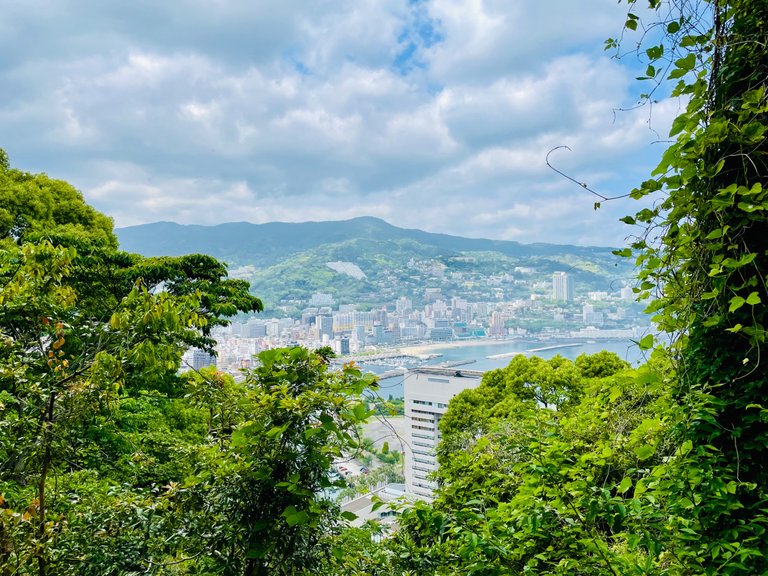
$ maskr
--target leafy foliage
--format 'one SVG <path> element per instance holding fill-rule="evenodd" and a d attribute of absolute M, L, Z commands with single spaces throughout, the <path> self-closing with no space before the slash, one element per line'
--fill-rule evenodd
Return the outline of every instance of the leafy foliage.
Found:
<path fill-rule="evenodd" d="M 389 543 L 387 559 L 394 573 L 679 574 L 766 574 L 766 450 L 768 443 L 764 403 L 767 378 L 763 353 L 767 312 L 765 211 L 768 44 L 765 1 L 649 2 L 654 19 L 648 24 L 634 0 L 630 2 L 624 31 L 642 31 L 650 46 L 640 46 L 638 53 L 649 60 L 644 78 L 654 86 L 642 97 L 651 103 L 665 77 L 673 81 L 673 94 L 687 101 L 687 110 L 675 120 L 670 137 L 675 138 L 652 177 L 631 194 L 647 206 L 623 220 L 641 228 L 630 249 L 621 251 L 626 257 L 634 252 L 639 270 L 639 290 L 660 329 L 669 333 L 672 345 L 654 350 L 650 364 L 632 372 L 607 359 L 582 358 L 576 365 L 576 379 L 552 376 L 559 369 L 517 358 L 506 371 L 489 372 L 480 388 L 457 395 L 441 425 L 439 492 L 434 504 L 419 503 L 403 511 L 401 529 Z M 622 39 L 608 39 L 607 48 L 620 50 Z M 646 350 L 654 346 L 652 335 L 641 343 Z"/>
<path fill-rule="evenodd" d="M 768 296 L 764 275 L 768 266 L 765 227 L 768 111 L 766 43 L 768 39 L 764 1 L 711 2 L 708 22 L 697 18 L 692 6 L 666 22 L 667 48 L 656 47 L 647 54 L 655 62 L 671 57 L 669 78 L 676 81 L 673 93 L 688 98 L 687 110 L 674 121 L 670 135 L 674 140 L 652 178 L 632 193 L 636 198 L 663 196 L 653 209 L 643 209 L 631 219 L 645 228 L 634 244 L 644 296 L 657 296 L 649 306 L 659 326 L 677 337 L 672 352 L 679 366 L 680 378 L 675 389 L 686 424 L 679 438 L 689 449 L 683 462 L 697 477 L 695 489 L 684 496 L 668 485 L 675 521 L 684 524 L 692 545 L 687 562 L 701 565 L 703 570 L 723 570 L 729 573 L 762 573 L 768 569 L 762 542 L 767 520 L 764 510 L 768 472 L 765 463 L 768 432 L 762 406 L 767 391 L 768 373 L 761 354 L 764 346 Z"/>
<path fill-rule="evenodd" d="M 37 574 L 60 573 L 57 562 L 62 561 L 60 543 L 66 541 L 71 525 L 61 511 L 60 475 L 83 470 L 107 444 L 99 433 L 120 430 L 110 421 L 124 395 L 168 394 L 180 389 L 177 371 L 182 352 L 191 345 L 210 347 L 209 329 L 237 311 L 260 310 L 261 302 L 248 294 L 246 283 L 226 280 L 223 266 L 206 256 L 171 259 L 148 259 L 119 252 L 110 220 L 85 204 L 80 194 L 66 183 L 13 170 L 4 161 L 0 175 L 0 304 L 0 478 L 7 512 L 0 524 L 0 564 L 22 575 L 35 563 Z"/>
<path fill-rule="evenodd" d="M 191 537 L 191 545 L 203 553 L 208 574 L 291 574 L 311 568 L 329 550 L 320 545 L 322 537 L 339 525 L 340 517 L 328 490 L 345 485 L 331 478 L 332 460 L 358 443 L 355 434 L 357 424 L 372 413 L 360 400 L 363 390 L 374 385 L 373 375 L 364 376 L 350 365 L 339 372 L 331 372 L 322 356 L 297 347 L 264 351 L 259 356 L 261 365 L 248 375 L 243 385 L 247 401 L 245 417 L 230 434 L 223 446 L 208 451 L 206 461 L 195 476 L 189 478 L 180 493 L 181 510 L 183 514 L 200 515 L 208 524 L 208 529 Z"/>
<path fill-rule="evenodd" d="M 12 170 L 3 152 L 0 157 L 0 574 L 436 574 L 760 574 L 768 572 L 766 370 L 762 352 L 765 342 L 768 248 L 764 234 L 768 63 L 765 2 L 756 0 L 649 3 L 655 19 L 650 25 L 630 0 L 625 31 L 644 32 L 648 101 L 666 77 L 674 82 L 673 93 L 687 100 L 687 110 L 673 123 L 671 145 L 654 175 L 631 194 L 637 199 L 656 199 L 625 220 L 641 229 L 630 250 L 640 268 L 639 289 L 659 327 L 670 334 L 672 345 L 652 351 L 648 364 L 635 369 L 608 353 L 570 360 L 516 357 L 507 368 L 486 373 L 479 388 L 458 394 L 441 423 L 436 501 L 400 503 L 399 530 L 385 538 L 380 527 L 347 528 L 330 494 L 341 486 L 330 474 L 332 460 L 358 444 L 358 424 L 373 413 L 360 394 L 374 382 L 350 365 L 338 372 L 328 370 L 328 354 L 295 348 L 262 352 L 259 365 L 240 383 L 209 369 L 180 378 L 175 371 L 186 346 L 210 347 L 209 329 L 237 311 L 261 308 L 244 283 L 225 280 L 225 268 L 209 257 L 143 258 L 118 251 L 109 220 L 85 205 L 77 192 L 65 183 Z M 606 47 L 619 50 L 622 39 L 609 39 Z M 652 335 L 640 343 L 652 349 Z"/>

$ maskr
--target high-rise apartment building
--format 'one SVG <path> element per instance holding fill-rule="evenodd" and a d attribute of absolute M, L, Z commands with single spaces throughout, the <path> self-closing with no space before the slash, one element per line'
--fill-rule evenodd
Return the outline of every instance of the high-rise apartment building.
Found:
<path fill-rule="evenodd" d="M 333 347 L 335 352 L 340 355 L 346 355 L 350 353 L 350 339 L 344 335 L 343 337 L 337 338 L 333 342 Z"/>
<path fill-rule="evenodd" d="M 437 469 L 436 447 L 440 437 L 438 425 L 447 408 L 450 399 L 463 390 L 476 387 L 481 383 L 482 371 L 441 368 L 420 367 L 410 370 L 406 375 L 404 381 L 405 421 L 405 478 L 407 491 L 422 498 L 431 499 L 436 485 L 428 476 Z"/>
<path fill-rule="evenodd" d="M 574 298 L 573 280 L 571 276 L 565 272 L 556 272 L 553 274 L 552 287 L 552 296 L 554 300 L 565 301 L 572 301 Z"/>
<path fill-rule="evenodd" d="M 494 337 L 499 337 L 507 335 L 506 323 L 506 315 L 499 311 L 493 311 L 491 315 L 490 325 L 489 330 L 490 335 Z"/>
<path fill-rule="evenodd" d="M 216 358 L 209 353 L 199 349 L 192 349 L 189 365 L 192 370 L 198 371 L 205 367 L 212 366 L 216 367 Z"/>
<path fill-rule="evenodd" d="M 334 320 L 332 316 L 328 315 L 317 315 L 315 322 L 318 333 L 318 340 L 323 340 L 324 335 L 327 340 L 332 340 L 334 333 Z"/>
<path fill-rule="evenodd" d="M 333 315 L 333 329 L 334 333 L 350 333 L 354 325 L 354 312 L 338 312 Z"/>
<path fill-rule="evenodd" d="M 412 310 L 412 301 L 408 298 L 402 295 L 396 302 L 395 306 L 397 314 L 404 314 L 411 310 Z"/>

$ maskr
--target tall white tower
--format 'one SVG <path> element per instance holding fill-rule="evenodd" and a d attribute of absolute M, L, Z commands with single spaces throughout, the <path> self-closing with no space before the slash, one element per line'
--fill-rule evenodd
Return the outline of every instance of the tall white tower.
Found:
<path fill-rule="evenodd" d="M 407 492 L 426 499 L 431 499 L 436 485 L 429 475 L 438 468 L 435 450 L 440 438 L 438 425 L 447 408 L 450 399 L 463 390 L 479 386 L 483 372 L 474 370 L 463 370 L 455 368 L 440 368 L 421 367 L 409 370 L 404 380 L 405 420 L 405 476 Z"/>
<path fill-rule="evenodd" d="M 552 285 L 553 285 L 552 296 L 554 300 L 565 301 L 572 301 L 574 298 L 573 281 L 571 276 L 565 272 L 555 272 L 553 275 Z"/>

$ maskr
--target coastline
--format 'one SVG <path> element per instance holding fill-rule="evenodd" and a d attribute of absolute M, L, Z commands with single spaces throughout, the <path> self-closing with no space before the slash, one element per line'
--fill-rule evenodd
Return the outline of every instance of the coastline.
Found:
<path fill-rule="evenodd" d="M 457 341 L 455 340 L 443 342 L 424 344 L 417 344 L 410 346 L 403 346 L 396 349 L 400 352 L 406 355 L 415 356 L 430 354 L 439 349 L 451 349 L 475 346 L 496 345 L 508 345 L 516 340 L 508 339 L 494 339 L 479 338 L 475 339 L 461 340 Z"/>

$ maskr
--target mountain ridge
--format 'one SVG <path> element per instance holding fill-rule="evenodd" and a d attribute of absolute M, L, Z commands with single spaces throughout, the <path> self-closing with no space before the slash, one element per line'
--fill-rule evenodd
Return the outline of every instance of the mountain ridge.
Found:
<path fill-rule="evenodd" d="M 329 293 L 338 301 L 376 307 L 391 302 L 406 294 L 416 302 L 423 300 L 426 287 L 441 288 L 443 297 L 461 297 L 473 301 L 530 298 L 533 293 L 545 296 L 554 271 L 567 271 L 573 276 L 578 291 L 613 291 L 617 280 L 628 278 L 631 264 L 613 254 L 611 247 L 561 245 L 541 243 L 527 244 L 511 241 L 469 238 L 396 227 L 375 217 L 361 217 L 348 220 L 295 223 L 274 222 L 264 224 L 228 223 L 211 226 L 158 222 L 116 230 L 122 249 L 148 256 L 174 256 L 191 253 L 206 253 L 229 264 L 231 274 L 250 281 L 252 290 L 270 307 L 304 306 L 316 292 Z M 340 273 L 327 265 L 336 262 L 352 262 L 365 274 L 361 279 Z"/>
<path fill-rule="evenodd" d="M 257 224 L 246 222 L 231 222 L 213 225 L 181 224 L 163 221 L 115 229 L 122 249 L 150 256 L 175 256 L 189 253 L 204 252 L 235 265 L 251 264 L 260 265 L 273 264 L 286 257 L 323 244 L 341 242 L 355 238 L 389 240 L 409 239 L 454 252 L 494 251 L 510 256 L 553 255 L 564 252 L 574 252 L 582 255 L 613 250 L 611 247 L 540 243 L 521 243 L 515 241 L 465 237 L 441 233 L 428 232 L 413 228 L 400 228 L 376 217 L 365 216 L 340 221 L 276 222 Z"/>

